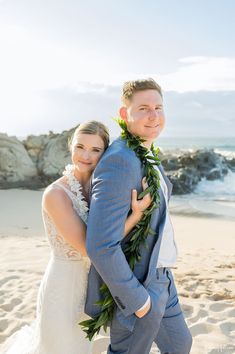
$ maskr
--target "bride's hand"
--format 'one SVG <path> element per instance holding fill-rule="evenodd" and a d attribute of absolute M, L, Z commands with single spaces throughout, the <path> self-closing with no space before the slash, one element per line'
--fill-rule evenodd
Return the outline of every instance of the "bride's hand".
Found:
<path fill-rule="evenodd" d="M 143 213 L 150 205 L 152 201 L 150 194 L 151 193 L 146 194 L 142 199 L 138 200 L 137 192 L 136 190 L 132 190 L 132 198 L 131 205 L 132 213 L 137 216 L 141 216 L 142 218 Z M 142 182 L 143 192 L 148 186 L 145 176 L 142 180 Z"/>
<path fill-rule="evenodd" d="M 132 211 L 130 215 L 128 217 L 125 223 L 124 234 L 126 237 L 129 233 L 136 225 L 142 219 L 144 211 L 149 207 L 152 201 L 151 197 L 149 193 L 146 194 L 142 199 L 138 200 L 137 192 L 136 190 L 132 190 L 131 207 Z M 145 190 L 148 186 L 145 178 L 143 178 L 142 182 L 143 190 Z"/>

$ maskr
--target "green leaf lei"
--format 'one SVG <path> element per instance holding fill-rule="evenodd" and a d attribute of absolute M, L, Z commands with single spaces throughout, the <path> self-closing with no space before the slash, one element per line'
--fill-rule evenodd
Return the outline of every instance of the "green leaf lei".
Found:
<path fill-rule="evenodd" d="M 160 197 L 158 191 L 160 187 L 160 180 L 158 171 L 153 167 L 156 165 L 160 165 L 160 160 L 158 155 L 160 150 L 159 148 L 155 149 L 153 143 L 151 146 L 151 150 L 152 154 L 149 153 L 149 150 L 142 145 L 145 140 L 137 136 L 132 135 L 127 129 L 126 123 L 121 119 L 116 119 L 117 122 L 122 129 L 121 138 L 127 142 L 127 146 L 134 151 L 136 155 L 140 160 L 144 169 L 144 173 L 148 186 L 138 197 L 138 199 L 143 198 L 149 192 L 153 201 L 148 208 L 144 211 L 142 219 L 138 223 L 132 230 L 130 234 L 129 241 L 125 244 L 125 248 L 123 250 L 131 270 L 133 270 L 136 263 L 141 260 L 140 251 L 140 246 L 143 244 L 147 246 L 146 240 L 149 234 L 155 236 L 155 232 L 150 228 L 150 222 L 153 211 L 160 206 Z M 93 336 L 100 331 L 102 326 L 106 332 L 108 326 L 112 320 L 115 307 L 115 302 L 106 284 L 103 284 L 100 289 L 102 296 L 102 300 L 96 302 L 97 305 L 101 306 L 101 311 L 95 318 L 83 321 L 79 323 L 86 334 L 88 339 L 92 340 Z"/>

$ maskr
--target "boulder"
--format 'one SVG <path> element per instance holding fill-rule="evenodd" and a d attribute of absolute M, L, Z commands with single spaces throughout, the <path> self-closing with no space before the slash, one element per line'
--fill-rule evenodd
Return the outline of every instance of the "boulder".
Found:
<path fill-rule="evenodd" d="M 177 194 L 179 195 L 189 193 L 191 193 L 194 189 L 197 184 L 200 180 L 200 176 L 198 175 L 197 170 L 193 167 L 187 167 L 185 168 L 180 168 L 179 170 L 175 171 L 167 172 L 167 175 L 173 184 L 173 194 Z"/>
<path fill-rule="evenodd" d="M 37 175 L 37 169 L 30 157 L 22 142 L 21 142 L 15 137 L 10 137 L 5 134 L 0 133 L 0 188 L 19 187 L 36 184 L 38 183 L 34 179 Z"/>
<path fill-rule="evenodd" d="M 226 161 L 227 165 L 231 170 L 235 172 L 235 158 L 226 158 Z"/>
<path fill-rule="evenodd" d="M 226 174 L 228 173 L 228 170 L 225 159 L 224 157 L 216 153 L 211 149 L 197 150 L 191 153 L 186 153 L 179 157 L 179 164 L 183 167 L 194 167 L 197 171 L 201 178 L 204 177 L 207 179 L 212 179 L 213 174 L 219 176 L 218 178 L 222 178 Z M 217 171 L 216 174 L 212 171 Z"/>
<path fill-rule="evenodd" d="M 178 170 L 182 166 L 179 161 L 179 154 L 175 154 L 170 152 L 165 154 L 160 157 L 165 171 L 174 171 Z"/>
<path fill-rule="evenodd" d="M 65 131 L 62 133 L 57 135 L 51 136 L 49 140 L 40 153 L 38 159 L 38 170 L 40 175 L 49 180 L 56 178 L 60 176 L 66 165 L 71 162 L 70 152 L 68 146 L 68 142 L 71 135 L 71 131 Z"/>
<path fill-rule="evenodd" d="M 221 179 L 227 174 L 230 166 L 224 157 L 210 149 L 205 149 L 203 150 L 198 150 L 190 152 L 186 151 L 187 152 L 169 152 L 162 156 L 162 163 L 166 172 L 166 173 L 171 180 L 174 186 L 173 193 L 176 194 L 180 194 L 189 193 L 193 191 L 199 181 L 203 178 L 210 180 Z"/>
<path fill-rule="evenodd" d="M 38 162 L 39 156 L 42 152 L 45 147 L 49 141 L 50 139 L 50 135 L 41 135 L 37 136 L 33 135 L 29 135 L 26 140 L 23 141 L 23 143 L 30 157 L 36 165 Z"/>

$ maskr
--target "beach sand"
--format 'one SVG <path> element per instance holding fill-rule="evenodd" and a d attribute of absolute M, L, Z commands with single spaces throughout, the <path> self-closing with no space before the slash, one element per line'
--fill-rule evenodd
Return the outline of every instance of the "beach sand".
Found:
<path fill-rule="evenodd" d="M 235 352 L 235 222 L 217 218 L 172 215 L 172 220 L 179 252 L 177 266 L 173 271 L 178 292 L 183 311 L 193 337 L 192 354 L 214 354 L 218 353 L 231 354 Z M 0 190 L 0 197 L 0 260 L 0 343 L 23 325 L 28 324 L 34 319 L 37 293 L 41 278 L 49 258 L 49 247 L 43 229 L 40 207 L 42 191 L 14 190 Z M 108 341 L 108 334 L 102 333 L 96 340 L 94 344 L 94 354 L 106 353 Z M 158 353 L 157 348 L 153 346 L 151 353 Z"/>

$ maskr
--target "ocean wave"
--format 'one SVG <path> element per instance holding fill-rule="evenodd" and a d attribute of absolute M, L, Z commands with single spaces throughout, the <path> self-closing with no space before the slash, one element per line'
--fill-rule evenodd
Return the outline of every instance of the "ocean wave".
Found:
<path fill-rule="evenodd" d="M 228 150 L 219 148 L 215 148 L 214 150 L 216 154 L 217 153 L 227 158 L 227 159 L 231 159 L 235 158 L 235 151 Z"/>
<path fill-rule="evenodd" d="M 211 181 L 204 179 L 201 180 L 196 187 L 193 193 L 199 196 L 208 197 L 214 200 L 222 198 L 225 200 L 234 200 L 235 202 L 235 172 L 233 172 L 229 170 L 227 175 L 222 179 L 219 179 Z"/>
<path fill-rule="evenodd" d="M 229 171 L 227 175 L 221 180 L 217 180 L 211 181 L 204 179 L 198 183 L 197 187 L 193 193 L 187 194 L 180 196 L 173 196 L 171 199 L 170 208 L 172 213 L 184 215 L 205 216 L 220 217 L 235 220 L 235 172 Z"/>

